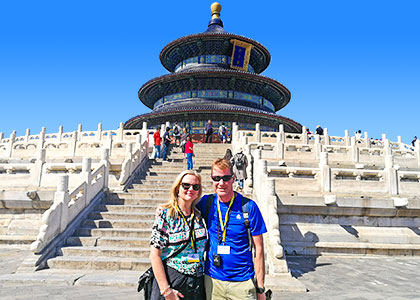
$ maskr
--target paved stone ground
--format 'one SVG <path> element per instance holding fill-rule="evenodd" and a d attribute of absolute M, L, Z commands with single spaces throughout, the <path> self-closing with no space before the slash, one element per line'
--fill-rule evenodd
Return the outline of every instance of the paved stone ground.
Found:
<path fill-rule="evenodd" d="M 406 257 L 339 257 L 326 256 L 317 258 L 309 257 L 288 257 L 288 263 L 293 275 L 308 288 L 308 293 L 276 293 L 273 300 L 354 300 L 367 299 L 372 300 L 381 299 L 397 300 L 420 299 L 420 258 Z M 67 285 L 59 283 L 51 284 L 32 283 L 28 284 L 16 283 L 8 281 L 0 281 L 0 299 L 58 299 L 62 300 L 67 299 L 98 299 L 105 300 L 118 299 L 131 300 L 144 298 L 132 287 L 121 287 L 78 285 Z M 19 248 L 0 247 L 0 275 L 6 276 L 15 272 L 20 263 L 30 251 Z"/>

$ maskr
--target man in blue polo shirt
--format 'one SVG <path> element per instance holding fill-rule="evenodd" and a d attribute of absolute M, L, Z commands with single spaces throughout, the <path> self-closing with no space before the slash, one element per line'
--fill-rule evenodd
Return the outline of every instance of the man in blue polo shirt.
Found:
<path fill-rule="evenodd" d="M 249 200 L 248 205 L 251 237 L 255 250 L 255 256 L 253 260 L 247 229 L 245 225 L 242 209 L 242 194 L 234 193 L 233 188 L 234 177 L 231 164 L 223 159 L 218 159 L 213 163 L 211 174 L 214 189 L 216 193 L 213 197 L 203 196 L 197 206 L 204 215 L 208 214 L 209 250 L 207 254 L 205 273 L 206 300 L 216 300 L 220 299 L 233 300 L 256 299 L 261 300 L 265 299 L 264 278 L 265 280 L 263 233 L 267 232 L 260 210 L 254 201 Z M 207 205 L 207 201 L 212 201 L 211 206 Z M 209 207 L 209 212 L 205 211 Z"/>

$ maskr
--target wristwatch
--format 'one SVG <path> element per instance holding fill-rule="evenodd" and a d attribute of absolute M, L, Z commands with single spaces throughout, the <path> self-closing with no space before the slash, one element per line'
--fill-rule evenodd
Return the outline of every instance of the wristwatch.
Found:
<path fill-rule="evenodd" d="M 256 287 L 256 293 L 261 294 L 263 294 L 265 292 L 265 288 L 263 287 Z"/>

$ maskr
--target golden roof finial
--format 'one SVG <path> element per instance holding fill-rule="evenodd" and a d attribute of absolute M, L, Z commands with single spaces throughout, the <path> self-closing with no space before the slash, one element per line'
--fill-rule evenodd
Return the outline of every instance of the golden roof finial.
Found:
<path fill-rule="evenodd" d="M 212 19 L 220 18 L 220 13 L 222 8 L 220 4 L 216 2 L 214 2 L 211 6 L 212 15 Z"/>

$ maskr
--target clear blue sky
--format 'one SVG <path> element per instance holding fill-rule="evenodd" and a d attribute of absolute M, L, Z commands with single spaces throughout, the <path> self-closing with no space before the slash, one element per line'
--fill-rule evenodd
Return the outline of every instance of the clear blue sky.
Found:
<path fill-rule="evenodd" d="M 44 125 L 48 132 L 57 132 L 60 124 L 66 132 L 75 130 L 80 122 L 85 130 L 95 130 L 100 121 L 105 129 L 113 129 L 132 117 L 150 111 L 137 98 L 138 89 L 149 79 L 168 73 L 159 62 L 159 53 L 166 44 L 179 37 L 204 31 L 211 16 L 209 7 L 213 1 L 41 1 L 3 1 L 0 5 L 0 130 L 8 137 L 13 129 L 23 136 L 27 127 L 37 134 Z M 222 7 L 221 17 L 228 32 L 247 36 L 260 42 L 271 52 L 272 62 L 263 74 L 279 81 L 291 91 L 292 100 L 279 114 L 293 119 L 313 130 L 317 124 L 329 128 L 330 135 L 344 135 L 344 129 L 368 131 L 371 137 L 378 138 L 385 132 L 392 141 L 400 134 L 408 144 L 414 135 L 420 135 L 418 119 L 420 108 L 420 1 L 360 1 L 221 1 Z"/>

